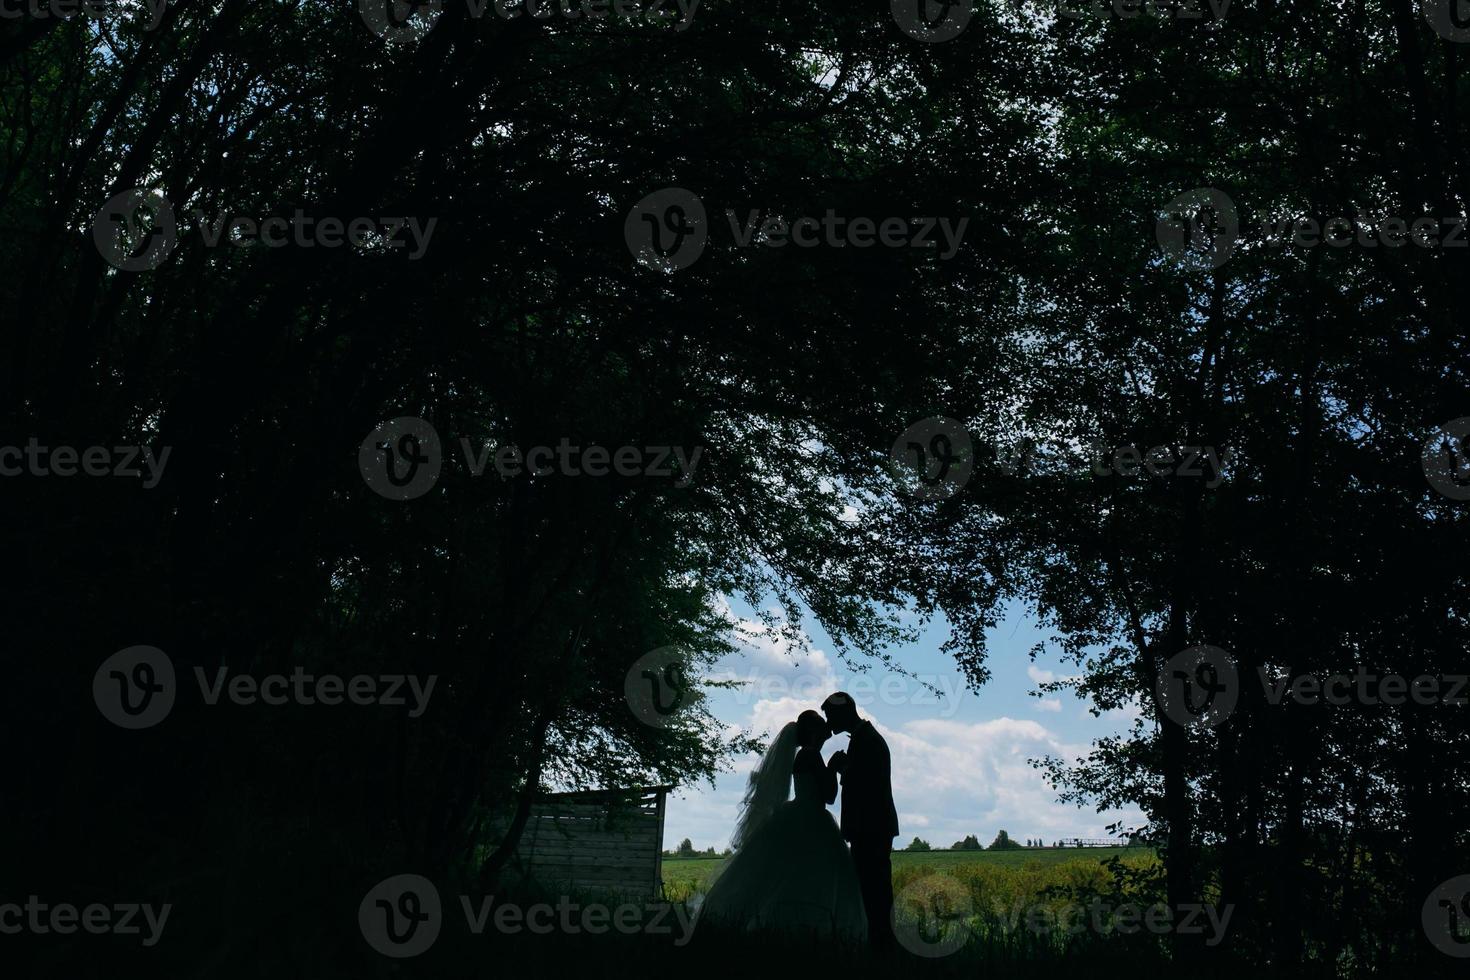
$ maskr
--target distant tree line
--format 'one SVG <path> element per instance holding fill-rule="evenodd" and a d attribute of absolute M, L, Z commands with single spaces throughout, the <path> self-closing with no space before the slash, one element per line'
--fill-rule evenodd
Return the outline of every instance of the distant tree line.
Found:
<path fill-rule="evenodd" d="M 951 844 L 950 851 L 979 851 L 983 850 L 1000 851 L 1021 849 L 1025 847 L 1040 846 L 1040 842 L 1027 841 L 1024 845 L 1011 838 L 1006 830 L 1001 829 L 988 847 L 982 846 L 975 835 L 968 835 L 962 840 Z M 933 849 L 928 842 L 916 836 L 903 850 L 911 852 L 925 852 Z"/>
<path fill-rule="evenodd" d="M 715 848 L 711 846 L 701 851 L 696 849 L 689 838 L 684 838 L 674 851 L 663 851 L 665 857 L 676 858 L 703 858 L 726 857 L 730 856 L 732 852 L 728 847 L 718 853 Z"/>

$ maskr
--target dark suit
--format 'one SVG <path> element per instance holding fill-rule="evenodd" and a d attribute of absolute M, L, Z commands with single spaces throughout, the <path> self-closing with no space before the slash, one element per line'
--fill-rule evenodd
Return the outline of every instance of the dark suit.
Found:
<path fill-rule="evenodd" d="M 870 941 L 875 948 L 886 949 L 891 945 L 893 936 L 890 921 L 893 899 L 891 873 L 892 840 L 899 832 L 891 785 L 891 759 L 886 743 L 869 721 L 861 721 L 851 733 L 846 762 L 842 776 L 841 833 L 850 844 L 867 915 Z"/>

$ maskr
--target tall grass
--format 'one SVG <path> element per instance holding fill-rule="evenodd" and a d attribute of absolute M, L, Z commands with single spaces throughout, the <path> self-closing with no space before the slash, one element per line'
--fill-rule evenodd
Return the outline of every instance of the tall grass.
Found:
<path fill-rule="evenodd" d="M 865 978 L 906 977 L 1074 980 L 1127 977 L 1131 980 L 1236 980 L 1245 974 L 1224 955 L 1191 965 L 1184 974 L 1164 938 L 1144 931 L 1131 934 L 1088 928 L 1073 932 L 1031 929 L 1027 916 L 1052 916 L 1092 900 L 1145 906 L 1160 899 L 1162 867 L 1151 850 L 1122 848 L 1111 852 L 1080 851 L 904 853 L 894 854 L 894 881 L 900 924 L 912 931 L 888 958 L 877 957 L 866 946 L 850 946 L 823 938 L 782 933 L 726 931 L 711 923 L 700 923 L 690 932 L 588 935 L 499 935 L 491 928 L 484 937 L 446 936 L 434 953 L 435 976 L 485 976 L 474 967 L 494 963 L 495 975 L 551 975 L 643 978 L 660 976 L 735 977 L 745 980 L 795 976 Z M 722 859 L 668 859 L 664 865 L 667 896 L 688 914 L 725 863 Z M 581 894 L 579 902 L 614 901 L 610 896 Z M 1278 979 L 1268 972 L 1252 971 L 1251 977 Z M 951 949 L 945 945 L 946 935 L 960 938 Z M 550 896 L 521 895 L 522 902 Z"/>

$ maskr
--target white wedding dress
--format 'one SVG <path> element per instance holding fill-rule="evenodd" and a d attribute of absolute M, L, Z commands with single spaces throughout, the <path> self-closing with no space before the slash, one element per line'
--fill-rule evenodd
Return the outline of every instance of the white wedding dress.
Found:
<path fill-rule="evenodd" d="M 832 938 L 861 943 L 866 937 L 866 919 L 857 876 L 847 845 L 826 806 L 836 796 L 836 777 L 814 747 L 795 751 L 795 724 L 784 727 L 751 779 L 743 812 L 733 843 L 737 849 L 723 867 L 699 909 L 697 920 L 739 930 L 784 931 L 810 938 Z M 788 798 L 794 781 L 795 799 Z"/>

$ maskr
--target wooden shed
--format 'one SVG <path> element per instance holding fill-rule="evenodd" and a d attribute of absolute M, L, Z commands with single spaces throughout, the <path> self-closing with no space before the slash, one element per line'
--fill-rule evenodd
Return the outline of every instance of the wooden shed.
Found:
<path fill-rule="evenodd" d="M 568 887 L 580 891 L 613 892 L 632 898 L 659 899 L 663 897 L 662 858 L 666 798 L 670 785 L 626 790 L 603 790 L 547 794 L 534 803 L 516 852 L 516 864 L 525 876 L 548 888 Z"/>

